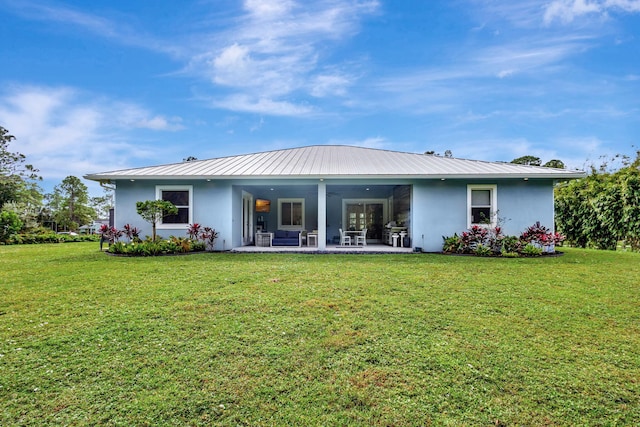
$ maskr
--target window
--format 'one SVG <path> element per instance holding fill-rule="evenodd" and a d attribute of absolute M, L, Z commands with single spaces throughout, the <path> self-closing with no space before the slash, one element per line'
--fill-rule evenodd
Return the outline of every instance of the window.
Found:
<path fill-rule="evenodd" d="M 160 223 L 164 228 L 183 228 L 192 222 L 192 207 L 193 203 L 192 192 L 192 186 L 158 186 L 156 189 L 156 195 L 157 199 L 168 201 L 174 204 L 178 209 L 178 214 L 165 216 Z"/>
<path fill-rule="evenodd" d="M 468 185 L 468 222 L 468 227 L 475 225 L 496 225 L 497 201 L 497 185 Z"/>
<path fill-rule="evenodd" d="M 292 229 L 299 230 L 304 229 L 304 199 L 278 199 L 278 229 Z"/>

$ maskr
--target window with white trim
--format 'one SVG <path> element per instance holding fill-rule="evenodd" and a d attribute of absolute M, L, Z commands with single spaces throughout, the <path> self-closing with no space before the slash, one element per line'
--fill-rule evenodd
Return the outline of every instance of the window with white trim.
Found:
<path fill-rule="evenodd" d="M 467 190 L 467 219 L 468 227 L 475 225 L 488 225 L 495 226 L 497 219 L 497 185 L 468 185 Z"/>
<path fill-rule="evenodd" d="M 289 229 L 300 230 L 305 228 L 304 211 L 304 199 L 300 198 L 292 199 L 278 199 L 278 229 L 282 229 L 284 230 Z"/>
<path fill-rule="evenodd" d="M 178 214 L 165 216 L 159 223 L 164 228 L 183 228 L 187 225 L 193 223 L 192 218 L 193 194 L 192 186 L 186 186 L 168 185 L 164 186 L 156 186 L 156 199 L 168 201 L 174 204 L 178 209 Z"/>

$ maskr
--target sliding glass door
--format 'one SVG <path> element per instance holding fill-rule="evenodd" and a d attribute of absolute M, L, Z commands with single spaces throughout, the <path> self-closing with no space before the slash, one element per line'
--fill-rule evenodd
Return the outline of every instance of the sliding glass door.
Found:
<path fill-rule="evenodd" d="M 361 230 L 367 227 L 367 240 L 381 241 L 384 224 L 387 216 L 386 207 L 386 200 L 344 199 L 343 204 L 343 222 L 345 230 Z"/>

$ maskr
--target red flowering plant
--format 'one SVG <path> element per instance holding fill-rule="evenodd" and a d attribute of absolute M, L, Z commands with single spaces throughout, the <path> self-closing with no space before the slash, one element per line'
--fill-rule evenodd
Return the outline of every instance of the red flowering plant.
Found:
<path fill-rule="evenodd" d="M 118 241 L 118 240 L 123 234 L 123 232 L 119 230 L 114 227 L 111 227 L 105 224 L 103 224 L 100 228 L 99 232 L 101 237 L 100 242 L 100 249 L 102 250 L 104 241 L 110 245 Z"/>
<path fill-rule="evenodd" d="M 539 247 L 545 251 L 543 252 L 555 252 L 555 246 L 565 240 L 565 237 L 559 233 L 553 232 L 548 228 L 544 226 L 538 221 L 536 223 L 529 227 L 521 234 L 520 239 L 523 243 L 530 244 Z"/>
<path fill-rule="evenodd" d="M 539 255 L 543 253 L 554 253 L 556 246 L 566 239 L 563 235 L 553 232 L 538 221 L 527 229 L 518 237 L 503 234 L 503 228 L 499 225 L 474 225 L 469 229 L 461 233 L 448 237 L 443 236 L 443 253 L 456 253 L 473 254 L 483 256 L 491 255 L 508 257 Z"/>
<path fill-rule="evenodd" d="M 218 237 L 219 233 L 214 229 L 210 227 L 204 227 L 200 233 L 200 238 L 204 241 L 206 246 L 206 250 L 213 251 L 215 246 L 215 243 Z"/>
<path fill-rule="evenodd" d="M 193 223 L 195 224 L 190 224 L 187 230 L 188 237 L 193 240 L 198 240 L 200 237 L 201 230 L 202 228 L 200 224 L 198 223 Z"/>
<path fill-rule="evenodd" d="M 103 241 L 107 241 L 111 244 L 116 242 L 123 234 L 123 232 L 119 230 L 114 227 L 110 227 L 104 223 L 100 229 L 100 234 Z"/>
<path fill-rule="evenodd" d="M 129 224 L 125 224 L 123 227 L 122 233 L 125 235 L 130 242 L 140 242 L 140 229 Z"/>
<path fill-rule="evenodd" d="M 500 226 L 491 227 L 489 226 L 474 225 L 466 231 L 462 232 L 459 238 L 459 243 L 457 247 L 457 252 L 468 253 L 474 253 L 478 251 L 488 251 L 494 253 L 500 253 L 502 246 L 502 241 L 505 237 Z"/>
<path fill-rule="evenodd" d="M 193 223 L 195 224 L 190 224 L 187 230 L 187 234 L 189 238 L 194 241 L 202 241 L 206 250 L 212 251 L 214 249 L 216 240 L 217 240 L 219 234 L 216 230 L 206 226 L 203 227 L 200 223 Z"/>

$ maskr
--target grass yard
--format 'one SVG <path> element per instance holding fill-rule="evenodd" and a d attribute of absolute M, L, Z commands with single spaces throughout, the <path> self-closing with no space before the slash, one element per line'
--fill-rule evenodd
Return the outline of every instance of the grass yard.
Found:
<path fill-rule="evenodd" d="M 203 254 L 154 258 L 117 258 L 100 253 L 95 242 L 58 245 L 0 246 L 0 425 L 111 425 L 350 426 L 446 426 L 577 425 L 628 426 L 640 424 L 640 254 L 567 249 L 563 257 L 540 259 L 495 259 L 416 254 L 376 255 Z"/>

